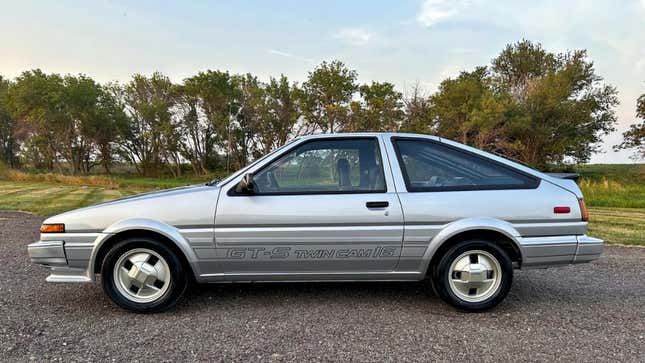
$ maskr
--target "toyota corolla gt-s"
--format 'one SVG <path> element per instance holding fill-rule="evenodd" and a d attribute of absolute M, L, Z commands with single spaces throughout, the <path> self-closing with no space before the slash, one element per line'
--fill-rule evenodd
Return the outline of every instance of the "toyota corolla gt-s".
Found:
<path fill-rule="evenodd" d="M 170 308 L 181 298 L 190 282 L 203 283 L 265 281 L 409 281 L 429 279 L 436 294 L 446 302 L 464 311 L 479 311 L 493 307 L 504 299 L 512 285 L 513 270 L 588 262 L 600 256 L 604 241 L 586 236 L 588 215 L 581 191 L 574 181 L 553 177 L 501 157 L 438 137 L 423 135 L 370 133 L 315 135 L 298 138 L 221 181 L 200 185 L 134 196 L 60 214 L 47 219 L 41 227 L 40 241 L 27 246 L 32 261 L 50 268 L 49 282 L 93 282 L 99 277 L 106 294 L 120 307 L 139 312 L 155 312 Z"/>

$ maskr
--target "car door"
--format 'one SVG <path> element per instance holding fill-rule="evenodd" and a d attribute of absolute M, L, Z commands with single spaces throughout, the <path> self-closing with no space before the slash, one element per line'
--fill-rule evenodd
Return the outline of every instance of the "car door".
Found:
<path fill-rule="evenodd" d="M 215 236 L 218 270 L 226 274 L 255 274 L 263 276 L 287 274 L 333 274 L 341 279 L 344 274 L 393 271 L 400 256 L 403 234 L 403 215 L 393 184 L 392 176 L 382 150 L 382 140 L 378 137 L 325 137 L 304 140 L 268 161 L 251 169 L 254 190 L 252 194 L 236 191 L 236 186 L 243 176 L 239 176 L 224 186 L 221 192 L 215 218 Z"/>

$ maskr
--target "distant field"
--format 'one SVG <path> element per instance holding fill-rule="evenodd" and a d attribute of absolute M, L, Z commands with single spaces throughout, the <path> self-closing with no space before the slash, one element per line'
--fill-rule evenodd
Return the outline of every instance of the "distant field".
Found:
<path fill-rule="evenodd" d="M 607 242 L 628 245 L 645 245 L 645 209 L 635 208 L 618 208 L 590 207 L 590 221 L 588 231 L 589 235 L 603 239 Z"/>
<path fill-rule="evenodd" d="M 597 164 L 595 165 L 587 165 L 578 167 L 576 171 L 581 175 L 579 185 L 583 192 L 586 201 L 589 206 L 604 207 L 631 208 L 645 208 L 645 164 Z"/>
<path fill-rule="evenodd" d="M 0 210 L 16 210 L 29 212 L 44 216 L 50 216 L 68 210 L 82 207 L 142 192 L 144 190 L 125 189 L 108 189 L 101 187 L 94 187 L 45 183 L 21 183 L 0 181 Z"/>
<path fill-rule="evenodd" d="M 34 175 L 24 174 L 12 176 L 20 180 L 0 180 L 0 210 L 18 210 L 30 212 L 45 216 L 53 215 L 64 211 L 147 191 L 205 182 L 211 178 L 162 179 L 127 177 L 66 177 L 47 174 Z M 576 171 L 583 175 L 579 183 L 591 212 L 589 234 L 604 239 L 610 243 L 645 245 L 645 164 L 637 165 L 591 165 L 579 167 Z"/>
<path fill-rule="evenodd" d="M 642 182 L 645 181 L 645 164 L 596 164 L 580 165 L 575 167 L 574 171 L 578 173 L 584 178 L 596 181 L 606 179 L 610 179 L 622 183 L 632 183 L 638 180 Z"/>

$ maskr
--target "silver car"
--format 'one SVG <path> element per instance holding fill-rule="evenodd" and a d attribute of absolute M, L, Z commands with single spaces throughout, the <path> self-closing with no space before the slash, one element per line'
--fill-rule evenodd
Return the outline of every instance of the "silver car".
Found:
<path fill-rule="evenodd" d="M 138 195 L 60 214 L 47 219 L 41 227 L 40 241 L 27 246 L 32 261 L 50 268 L 49 282 L 93 282 L 99 274 L 105 292 L 120 307 L 139 312 L 157 312 L 174 306 L 191 282 L 204 283 L 266 281 L 412 281 L 429 279 L 436 294 L 446 302 L 464 311 L 480 311 L 497 305 L 510 291 L 514 270 L 587 262 L 600 257 L 604 241 L 586 236 L 588 216 L 581 192 L 573 180 L 556 178 L 503 158 L 452 141 L 428 135 L 371 133 L 316 135 L 299 138 L 219 182 Z"/>

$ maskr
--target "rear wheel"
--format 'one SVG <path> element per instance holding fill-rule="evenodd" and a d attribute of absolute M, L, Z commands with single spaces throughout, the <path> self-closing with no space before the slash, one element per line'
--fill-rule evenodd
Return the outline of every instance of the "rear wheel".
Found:
<path fill-rule="evenodd" d="M 121 307 L 135 312 L 148 313 L 159 312 L 174 306 L 181 297 L 186 289 L 188 283 L 182 263 L 176 254 L 169 248 L 159 241 L 148 238 L 129 238 L 118 243 L 109 251 L 103 263 L 101 272 L 103 289 L 112 300 Z"/>
<path fill-rule="evenodd" d="M 461 310 L 474 312 L 489 309 L 497 305 L 505 298 L 509 291 L 512 283 L 513 273 L 512 261 L 506 252 L 494 243 L 482 240 L 467 240 L 456 244 L 444 253 L 432 270 L 432 282 L 434 290 L 442 300 Z"/>

